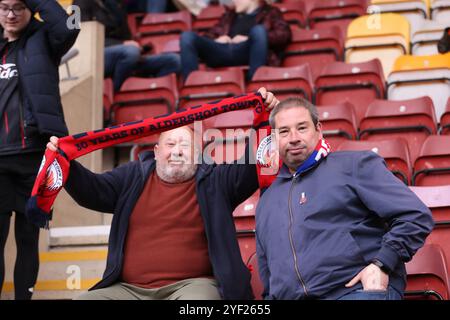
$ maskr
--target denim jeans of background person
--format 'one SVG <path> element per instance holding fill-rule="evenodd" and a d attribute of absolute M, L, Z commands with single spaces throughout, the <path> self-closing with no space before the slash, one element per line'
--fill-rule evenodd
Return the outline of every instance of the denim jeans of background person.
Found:
<path fill-rule="evenodd" d="M 290 43 L 291 33 L 288 23 L 283 20 L 281 12 L 276 8 L 260 0 L 232 0 L 234 7 L 227 10 L 218 23 L 203 35 L 199 35 L 191 31 L 184 32 L 181 36 L 180 44 L 182 68 L 182 74 L 184 82 L 191 72 L 198 69 L 200 59 L 210 67 L 222 67 L 248 65 L 249 69 L 245 79 L 250 80 L 257 69 L 264 64 L 276 66 L 281 64 L 281 56 L 284 48 Z"/>
<path fill-rule="evenodd" d="M 14 270 L 14 287 L 15 299 L 31 299 L 39 271 L 39 229 L 28 221 L 25 216 L 25 205 L 30 195 L 40 165 L 47 140 L 51 135 L 64 136 L 69 134 L 64 119 L 59 90 L 59 64 L 62 56 L 66 53 L 76 40 L 79 30 L 68 28 L 66 23 L 68 16 L 62 7 L 55 1 L 29 0 L 0 0 L 0 182 L 0 291 L 3 285 L 5 274 L 4 248 L 9 234 L 12 212 L 16 213 L 14 227 L 17 252 Z M 34 12 L 38 12 L 43 22 L 33 18 Z"/>
<path fill-rule="evenodd" d="M 156 55 L 146 51 L 137 41 L 133 40 L 127 21 L 127 12 L 123 0 L 74 0 L 73 4 L 80 7 L 82 21 L 90 21 L 95 20 L 101 23 L 105 26 L 105 77 L 110 77 L 113 79 L 114 89 L 117 93 L 125 80 L 139 71 L 138 76 L 145 77 L 157 77 L 166 75 L 170 73 L 178 73 L 181 68 L 179 55 L 174 53 L 165 53 Z"/>
<path fill-rule="evenodd" d="M 376 300 L 401 299 L 406 285 L 406 274 L 405 265 L 423 245 L 434 224 L 430 211 L 416 195 L 387 169 L 384 160 L 372 151 L 358 152 L 329 152 L 324 141 L 316 107 L 306 100 L 299 98 L 290 98 L 280 103 L 271 113 L 269 121 L 275 132 L 283 165 L 276 179 L 261 197 L 256 210 L 256 236 L 259 273 L 264 287 L 263 298 L 268 299 L 347 299 L 351 300 L 366 299 Z"/>
<path fill-rule="evenodd" d="M 128 13 L 129 12 L 140 12 L 145 13 L 143 12 L 150 13 L 162 13 L 166 12 L 167 7 L 168 3 L 168 0 L 123 0 L 126 4 Z"/>

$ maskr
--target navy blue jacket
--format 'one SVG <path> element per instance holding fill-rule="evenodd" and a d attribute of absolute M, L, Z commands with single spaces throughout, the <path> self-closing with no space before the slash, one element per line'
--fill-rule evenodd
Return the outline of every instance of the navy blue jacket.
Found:
<path fill-rule="evenodd" d="M 285 165 L 274 182 L 263 195 L 257 207 L 256 217 L 257 251 L 260 275 L 264 285 L 264 297 L 268 299 L 303 299 L 308 298 L 335 299 L 353 290 L 362 288 L 360 283 L 351 288 L 345 288 L 346 284 L 376 257 L 391 270 L 389 284 L 402 293 L 406 283 L 406 275 L 404 263 L 410 261 L 414 254 L 423 244 L 434 225 L 430 210 L 410 190 L 387 169 L 383 159 L 372 152 L 333 152 L 318 164 L 294 179 Z"/>
<path fill-rule="evenodd" d="M 32 12 L 38 12 L 45 22 L 40 22 L 33 18 L 24 32 L 19 41 L 20 48 L 18 54 L 17 63 L 19 74 L 19 81 L 25 112 L 30 112 L 32 116 L 27 120 L 36 121 L 31 125 L 36 125 L 41 134 L 63 136 L 69 134 L 64 119 L 59 88 L 59 66 L 61 58 L 73 45 L 79 33 L 79 29 L 71 29 L 67 27 L 68 15 L 60 5 L 54 0 L 23 0 Z M 3 36 L 3 29 L 0 28 L 0 40 Z"/>
<path fill-rule="evenodd" d="M 219 290 L 223 299 L 252 299 L 253 295 L 250 284 L 250 273 L 242 260 L 236 236 L 232 213 L 238 205 L 253 194 L 258 189 L 258 183 L 255 165 L 214 165 L 200 164 L 196 174 L 196 187 L 197 197 L 203 219 L 213 273 L 219 285 Z M 102 280 L 90 290 L 94 290 L 107 287 L 120 280 L 123 263 L 123 252 L 130 216 L 150 174 L 155 170 L 155 161 L 151 153 L 147 152 L 142 155 L 139 161 L 130 162 L 104 174 L 95 174 L 85 168 L 75 161 L 71 162 L 70 174 L 65 188 L 78 204 L 90 209 L 114 214 L 111 227 L 106 269 Z"/>

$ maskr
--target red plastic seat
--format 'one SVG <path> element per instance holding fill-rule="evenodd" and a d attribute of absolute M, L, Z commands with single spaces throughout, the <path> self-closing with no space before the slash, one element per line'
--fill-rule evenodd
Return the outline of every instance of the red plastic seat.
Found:
<path fill-rule="evenodd" d="M 444 185 L 450 185 L 450 136 L 429 136 L 424 142 L 422 146 L 418 157 L 415 162 L 414 166 L 413 185 L 421 186 Z"/>
<path fill-rule="evenodd" d="M 291 42 L 285 50 L 283 64 L 284 67 L 291 67 L 301 65 L 307 62 L 310 66 L 312 75 L 314 81 L 319 76 L 324 66 L 334 61 L 342 60 L 343 52 L 343 35 L 338 27 L 332 27 L 328 29 L 317 29 L 307 30 L 296 28 L 291 28 L 292 32 L 292 38 Z"/>
<path fill-rule="evenodd" d="M 348 26 L 353 19 L 366 14 L 367 6 L 366 0 L 316 0 L 312 2 L 312 7 L 309 13 L 308 18 L 310 28 L 330 28 L 331 26 L 335 26 L 339 27 L 344 35 L 346 35 L 347 29 Z"/>
<path fill-rule="evenodd" d="M 307 21 L 305 4 L 303 1 L 295 0 L 293 1 L 288 1 L 280 3 L 273 3 L 272 6 L 279 8 L 282 14 L 284 20 L 288 22 L 291 25 L 295 25 L 302 28 L 306 27 L 306 19 Z"/>
<path fill-rule="evenodd" d="M 444 113 L 441 117 L 440 122 L 440 134 L 443 135 L 450 135 L 450 97 L 447 101 L 446 107 Z"/>
<path fill-rule="evenodd" d="M 290 97 L 303 97 L 312 102 L 313 94 L 313 83 L 310 68 L 308 64 L 295 67 L 273 67 L 263 66 L 259 67 L 253 76 L 252 80 L 247 87 L 247 91 L 256 91 L 263 86 L 268 90 L 274 93 L 280 101 Z"/>
<path fill-rule="evenodd" d="M 259 189 L 250 197 L 238 206 L 233 213 L 233 217 L 235 222 L 236 229 L 236 233 L 241 253 L 242 258 L 244 263 L 247 263 L 252 254 L 256 251 L 255 232 L 255 213 L 257 204 L 259 200 Z"/>
<path fill-rule="evenodd" d="M 450 193 L 450 185 L 444 186 L 426 186 L 422 187 L 416 186 L 410 188 L 424 203 L 431 211 L 435 222 L 435 226 L 430 235 L 426 239 L 426 244 L 432 244 L 439 245 L 442 249 L 445 255 L 447 267 L 447 271 L 450 275 L 450 197 L 448 196 Z"/>
<path fill-rule="evenodd" d="M 412 167 L 407 144 L 403 139 L 393 139 L 391 140 L 369 141 L 344 141 L 337 149 L 337 151 L 361 151 L 370 150 L 376 153 L 385 159 L 388 169 L 396 176 L 406 184 L 408 185 L 411 180 Z"/>
<path fill-rule="evenodd" d="M 258 261 L 257 256 L 255 251 L 250 257 L 248 261 L 247 266 L 249 269 L 251 273 L 251 285 L 255 299 L 256 300 L 262 300 L 262 294 L 264 290 L 264 287 L 262 282 L 259 276 L 258 265 Z"/>
<path fill-rule="evenodd" d="M 242 94 L 244 93 L 244 76 L 242 70 L 238 68 L 230 68 L 230 69 L 218 71 L 194 71 L 189 75 L 180 91 L 180 96 L 178 108 L 185 108 L 197 105 L 215 100 Z"/>
<path fill-rule="evenodd" d="M 334 62 L 324 67 L 320 75 L 315 82 L 316 94 L 315 101 L 317 105 L 327 105 L 348 102 L 354 105 L 358 124 L 364 116 L 368 105 L 375 99 L 383 99 L 385 96 L 385 82 L 381 64 L 378 58 L 370 61 L 359 63 L 354 63 Z"/>
<path fill-rule="evenodd" d="M 174 73 L 166 76 L 158 78 L 136 78 L 132 77 L 127 79 L 123 84 L 120 91 L 115 94 L 114 99 L 114 103 L 112 107 L 112 114 L 111 118 L 113 124 L 118 124 L 137 121 L 143 119 L 167 114 L 173 112 L 173 107 L 178 96 L 177 94 L 176 77 Z M 148 140 L 153 142 L 153 138 L 142 138 L 137 143 L 147 143 Z"/>
<path fill-rule="evenodd" d="M 196 16 L 192 26 L 192 29 L 198 32 L 202 32 L 209 29 L 215 25 L 220 19 L 225 12 L 225 7 L 221 5 L 210 5 L 201 10 L 198 16 Z"/>
<path fill-rule="evenodd" d="M 104 122 L 105 124 L 109 124 L 110 119 L 111 109 L 113 103 L 114 95 L 114 87 L 113 82 L 111 78 L 106 78 L 108 79 L 104 79 L 103 86 L 103 116 Z"/>
<path fill-rule="evenodd" d="M 432 101 L 429 97 L 416 98 L 416 99 L 396 101 L 378 100 L 373 101 L 368 107 L 365 118 L 361 121 L 359 136 L 361 140 L 382 140 L 398 138 L 402 137 L 407 141 L 412 163 L 416 160 L 422 144 L 429 135 L 436 134 L 437 130 L 434 109 Z"/>
<path fill-rule="evenodd" d="M 146 14 L 143 18 L 141 23 L 138 28 L 139 41 L 141 45 L 148 45 L 149 43 L 154 47 L 158 47 L 158 43 L 166 43 L 171 40 L 179 39 L 180 35 L 183 31 L 189 31 L 192 27 L 192 19 L 191 14 L 187 11 L 178 11 L 180 12 L 166 13 L 156 13 Z"/>
<path fill-rule="evenodd" d="M 436 300 L 449 300 L 449 284 L 446 261 L 445 255 L 440 246 L 431 244 L 427 244 L 420 249 L 418 251 L 410 262 L 406 264 L 407 276 L 407 284 L 405 292 L 405 299 Z"/>
<path fill-rule="evenodd" d="M 138 36 L 138 28 L 142 21 L 145 15 L 145 13 L 133 13 L 127 15 L 127 20 L 131 35 L 134 38 Z"/>
<path fill-rule="evenodd" d="M 331 146 L 332 150 L 336 150 L 343 141 L 356 139 L 357 135 L 356 117 L 353 106 L 349 103 L 340 104 L 325 106 L 316 106 L 319 114 L 319 119 L 322 125 L 322 133 Z"/>

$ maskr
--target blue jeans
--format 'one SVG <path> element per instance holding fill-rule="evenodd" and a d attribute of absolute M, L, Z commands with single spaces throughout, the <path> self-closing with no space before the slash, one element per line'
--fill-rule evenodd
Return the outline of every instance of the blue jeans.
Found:
<path fill-rule="evenodd" d="M 337 299 L 338 300 L 402 300 L 402 296 L 397 290 L 390 286 L 389 286 L 387 290 L 380 291 L 376 290 L 372 291 L 366 291 L 359 289 L 352 291 Z"/>
<path fill-rule="evenodd" d="M 247 75 L 247 80 L 250 80 L 258 67 L 266 64 L 268 53 L 268 39 L 266 29 L 261 25 L 257 25 L 251 28 L 247 41 L 236 44 L 224 44 L 215 42 L 213 39 L 201 36 L 191 31 L 185 32 L 181 35 L 180 43 L 181 53 L 182 73 L 183 79 L 186 80 L 189 74 L 193 71 L 198 69 L 199 59 L 200 57 L 209 67 L 239 66 L 237 65 L 249 65 L 249 71 Z"/>
<path fill-rule="evenodd" d="M 167 53 L 158 55 L 142 56 L 141 55 L 139 48 L 129 45 L 117 45 L 105 48 L 104 56 L 105 62 L 105 77 L 112 77 L 115 91 L 119 91 L 124 81 L 136 71 L 137 71 L 139 76 L 148 77 L 152 76 L 157 77 L 163 76 L 173 72 L 175 73 L 179 73 L 181 68 L 179 54 Z"/>

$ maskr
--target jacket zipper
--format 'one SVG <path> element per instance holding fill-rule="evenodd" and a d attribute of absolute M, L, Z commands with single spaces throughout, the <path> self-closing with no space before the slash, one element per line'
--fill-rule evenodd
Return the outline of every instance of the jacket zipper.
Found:
<path fill-rule="evenodd" d="M 292 234 L 293 218 L 291 201 L 292 199 L 292 192 L 295 182 L 297 178 L 297 175 L 294 175 L 289 192 L 288 202 L 289 214 L 290 221 L 289 222 L 289 228 L 288 230 L 290 243 L 293 256 L 294 260 L 294 266 L 296 273 L 296 274 L 301 285 L 302 286 L 306 296 L 308 296 L 308 291 L 299 271 L 298 264 L 298 260 L 293 240 Z"/>

